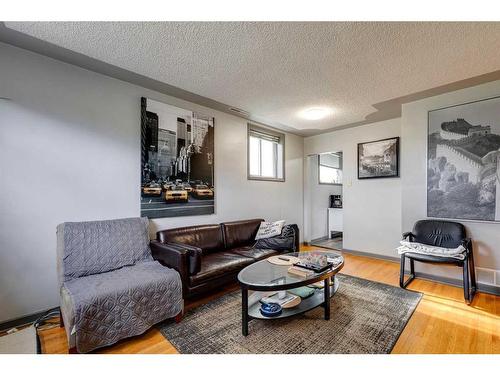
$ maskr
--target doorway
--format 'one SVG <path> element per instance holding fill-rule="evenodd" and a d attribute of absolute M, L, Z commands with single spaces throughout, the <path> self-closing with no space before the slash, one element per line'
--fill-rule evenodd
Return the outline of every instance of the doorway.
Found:
<path fill-rule="evenodd" d="M 343 171 L 343 155 L 342 151 L 335 151 L 309 156 L 309 184 L 310 230 L 310 244 L 316 246 L 339 251 L 343 249 L 343 201 L 342 197 Z"/>

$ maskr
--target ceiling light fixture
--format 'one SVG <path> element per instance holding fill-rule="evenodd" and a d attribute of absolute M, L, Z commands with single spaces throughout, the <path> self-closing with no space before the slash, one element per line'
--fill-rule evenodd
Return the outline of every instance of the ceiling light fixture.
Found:
<path fill-rule="evenodd" d="M 310 108 L 303 111 L 300 114 L 301 117 L 308 120 L 319 120 L 324 118 L 328 116 L 331 112 L 331 110 L 327 108 L 321 107 L 316 107 L 314 108 Z"/>

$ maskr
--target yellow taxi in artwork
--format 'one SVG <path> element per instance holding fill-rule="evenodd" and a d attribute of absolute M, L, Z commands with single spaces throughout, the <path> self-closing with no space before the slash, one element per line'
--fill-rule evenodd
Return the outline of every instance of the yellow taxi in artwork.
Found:
<path fill-rule="evenodd" d="M 143 195 L 154 196 L 161 196 L 162 192 L 162 188 L 160 185 L 160 184 L 152 182 L 154 183 L 145 184 L 142 188 L 142 191 Z"/>
<path fill-rule="evenodd" d="M 185 190 L 189 193 L 191 193 L 193 189 L 191 185 L 187 182 L 185 182 L 181 184 L 184 189 Z"/>
<path fill-rule="evenodd" d="M 179 186 L 174 186 L 165 192 L 165 200 L 167 203 L 170 202 L 181 202 L 185 203 L 188 202 L 188 193 L 182 186 L 178 185 Z"/>
<path fill-rule="evenodd" d="M 192 194 L 194 197 L 199 199 L 204 198 L 213 198 L 214 192 L 206 185 L 196 185 L 193 187 Z"/>

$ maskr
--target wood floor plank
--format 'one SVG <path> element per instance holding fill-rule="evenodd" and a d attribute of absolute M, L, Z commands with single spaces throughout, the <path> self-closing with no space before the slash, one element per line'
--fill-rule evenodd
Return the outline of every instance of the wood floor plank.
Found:
<path fill-rule="evenodd" d="M 500 354 L 500 297 L 478 292 L 473 304 L 469 306 L 464 303 L 462 288 L 416 279 L 408 289 L 423 292 L 424 296 L 393 349 L 392 353 L 402 354 L 407 353 L 417 354 L 428 353 L 493 353 Z M 345 254 L 345 265 L 341 273 L 397 286 L 399 275 L 399 264 L 384 260 Z M 140 353 L 147 354 L 177 354 L 177 350 L 162 336 L 158 329 L 152 328 L 142 335 L 122 341 L 112 346 L 95 352 L 109 354 L 115 353 L 124 354 Z M 67 353 L 67 341 L 63 328 L 56 327 L 40 331 L 40 336 L 43 352 L 56 354 Z M 187 311 L 238 287 L 233 285 L 200 300 L 186 303 Z M 312 250 L 314 247 L 303 246 L 302 251 Z"/>

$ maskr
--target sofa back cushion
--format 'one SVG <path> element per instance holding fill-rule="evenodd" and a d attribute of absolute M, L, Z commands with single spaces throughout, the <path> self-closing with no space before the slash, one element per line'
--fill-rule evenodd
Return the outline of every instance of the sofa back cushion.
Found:
<path fill-rule="evenodd" d="M 205 225 L 185 227 L 164 230 L 157 232 L 157 240 L 163 243 L 168 243 L 166 242 L 186 244 L 197 247 L 202 249 L 203 254 L 207 254 L 219 251 L 224 250 L 224 244 L 221 227 L 218 223 L 214 225 Z"/>
<path fill-rule="evenodd" d="M 110 271 L 142 261 L 152 261 L 151 251 L 149 247 L 149 235 L 148 230 L 149 220 L 145 218 L 128 218 L 124 219 L 83 222 L 66 222 L 57 226 L 57 256 L 58 276 L 60 284 L 65 281 L 84 276 Z"/>
<path fill-rule="evenodd" d="M 252 219 L 250 220 L 244 220 L 240 221 L 228 222 L 222 224 L 226 249 L 231 249 L 237 247 L 248 245 L 252 245 L 255 241 L 255 237 L 262 221 L 265 221 L 262 219 Z"/>

